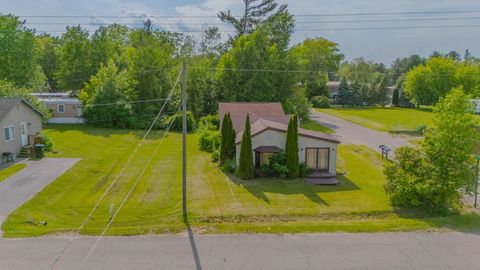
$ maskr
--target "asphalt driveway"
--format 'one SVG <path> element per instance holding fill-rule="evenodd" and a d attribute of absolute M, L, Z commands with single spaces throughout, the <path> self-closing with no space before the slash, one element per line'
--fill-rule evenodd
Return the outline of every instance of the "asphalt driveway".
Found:
<path fill-rule="evenodd" d="M 67 158 L 45 158 L 37 161 L 26 161 L 27 167 L 0 183 L 0 224 L 4 222 L 2 221 L 14 210 L 22 205 L 45 187 L 60 176 L 77 162 L 79 161 L 79 159 Z M 2 233 L 0 229 L 0 237 Z"/>
<path fill-rule="evenodd" d="M 311 119 L 334 130 L 335 131 L 335 135 L 342 143 L 349 144 L 359 144 L 367 146 L 375 151 L 379 151 L 379 145 L 385 145 L 392 149 L 392 156 L 395 149 L 402 146 L 409 146 L 410 144 L 407 139 L 400 136 L 393 136 L 388 133 L 370 129 L 328 114 L 322 113 L 315 110 L 311 110 Z"/>

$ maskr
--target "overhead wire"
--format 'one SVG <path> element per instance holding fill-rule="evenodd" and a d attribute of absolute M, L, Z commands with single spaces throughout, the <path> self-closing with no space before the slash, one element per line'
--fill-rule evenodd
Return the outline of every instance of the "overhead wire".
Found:
<path fill-rule="evenodd" d="M 181 104 L 178 107 L 177 113 L 171 120 L 168 127 L 164 133 L 162 138 L 157 145 L 155 149 L 142 169 L 140 173 L 135 180 L 135 181 L 115 212 L 112 216 L 102 232 L 95 242 L 93 246 L 89 250 L 84 258 L 80 262 L 77 268 L 78 269 L 86 262 L 93 252 L 99 243 L 103 238 L 105 234 L 120 211 L 127 201 L 145 172 L 148 166 L 150 166 L 154 156 L 155 156 L 164 140 L 180 110 Z"/>
<path fill-rule="evenodd" d="M 85 226 L 101 203 L 105 197 L 116 183 L 121 176 L 123 176 L 123 173 L 131 161 L 134 156 L 138 151 L 140 147 L 147 137 L 153 128 L 163 111 L 168 101 L 167 99 L 152 122 L 149 128 L 142 138 L 137 144 L 134 150 L 130 155 L 127 160 L 125 164 L 115 178 L 105 190 L 99 198 L 96 203 L 87 216 L 82 222 L 77 230 L 79 232 Z M 63 256 L 65 252 L 75 238 L 72 236 L 62 250 L 59 256 L 56 257 L 52 263 L 49 269 L 54 269 L 56 264 Z M 176 81 L 169 94 L 169 98 L 171 97 L 180 79 L 181 73 L 177 77 Z"/>

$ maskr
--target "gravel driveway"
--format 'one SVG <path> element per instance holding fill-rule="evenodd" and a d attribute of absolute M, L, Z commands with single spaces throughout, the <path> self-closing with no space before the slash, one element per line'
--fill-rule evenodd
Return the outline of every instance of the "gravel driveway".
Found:
<path fill-rule="evenodd" d="M 49 184 L 60 176 L 75 164 L 80 159 L 66 158 L 45 158 L 38 161 L 26 161 L 27 167 L 0 183 L 0 224 L 4 222 L 2 221 L 13 211 L 31 198 Z M 0 237 L 2 234 L 1 229 L 0 231 Z"/>
<path fill-rule="evenodd" d="M 322 113 L 315 110 L 311 110 L 311 119 L 334 130 L 335 131 L 335 135 L 342 143 L 351 144 L 359 144 L 367 146 L 375 151 L 380 152 L 378 145 L 385 145 L 392 149 L 392 156 L 395 149 L 401 146 L 406 146 L 410 145 L 407 139 L 397 136 L 393 136 L 387 133 L 370 129 L 328 114 Z"/>

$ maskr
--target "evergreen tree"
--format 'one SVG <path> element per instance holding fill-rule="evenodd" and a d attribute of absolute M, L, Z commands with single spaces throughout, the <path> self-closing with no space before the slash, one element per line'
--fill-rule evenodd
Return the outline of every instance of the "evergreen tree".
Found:
<path fill-rule="evenodd" d="M 399 107 L 399 92 L 398 88 L 395 88 L 392 95 L 392 103 L 395 107 Z"/>
<path fill-rule="evenodd" d="M 245 126 L 242 137 L 240 153 L 240 157 L 238 170 L 238 174 L 241 179 L 252 179 L 254 176 L 254 169 L 252 149 L 251 136 L 250 123 L 250 119 L 249 114 L 247 114 Z"/>
<path fill-rule="evenodd" d="M 286 156 L 286 163 L 288 170 L 288 177 L 293 178 L 297 178 L 299 175 L 299 170 L 298 147 L 298 120 L 296 114 L 290 118 L 287 133 L 285 150 Z"/>
<path fill-rule="evenodd" d="M 336 99 L 337 103 L 342 105 L 345 106 L 345 105 L 350 103 L 351 95 L 351 90 L 346 80 L 344 79 L 342 79 L 339 87 L 338 92 Z"/>
<path fill-rule="evenodd" d="M 233 122 L 232 122 L 230 113 L 228 113 L 227 132 L 228 136 L 225 144 L 227 157 L 230 160 L 235 160 L 235 153 L 236 147 L 235 142 L 236 136 L 236 132 L 233 127 Z"/>
<path fill-rule="evenodd" d="M 220 163 L 223 164 L 228 160 L 234 160 L 235 158 L 235 138 L 236 136 L 235 131 L 233 128 L 233 124 L 232 122 L 230 113 L 227 113 L 222 120 L 221 135 Z"/>
<path fill-rule="evenodd" d="M 269 21 L 280 15 L 286 11 L 287 5 L 283 4 L 279 6 L 274 0 L 243 0 L 244 4 L 244 17 L 238 18 L 231 14 L 231 10 L 225 11 L 221 11 L 217 14 L 221 21 L 231 24 L 237 32 L 239 36 L 250 33 L 256 28 L 256 26 L 264 22 Z"/>
<path fill-rule="evenodd" d="M 221 130 L 221 136 L 220 155 L 220 163 L 222 166 L 227 159 L 228 161 L 227 146 L 228 137 L 229 135 L 227 129 L 228 129 L 229 115 L 229 113 L 228 113 L 226 114 L 225 114 L 222 121 Z"/>

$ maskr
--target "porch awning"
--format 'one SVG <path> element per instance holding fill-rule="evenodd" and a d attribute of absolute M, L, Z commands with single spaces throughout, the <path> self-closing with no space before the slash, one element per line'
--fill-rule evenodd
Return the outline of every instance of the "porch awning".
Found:
<path fill-rule="evenodd" d="M 260 146 L 252 150 L 255 152 L 262 153 L 277 153 L 282 151 L 283 150 L 275 146 Z"/>

